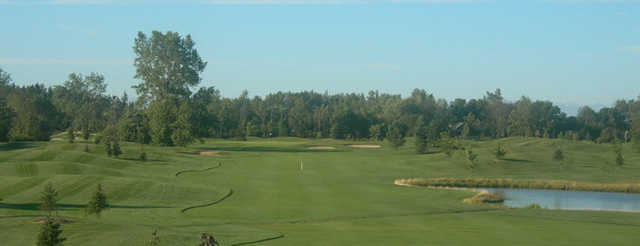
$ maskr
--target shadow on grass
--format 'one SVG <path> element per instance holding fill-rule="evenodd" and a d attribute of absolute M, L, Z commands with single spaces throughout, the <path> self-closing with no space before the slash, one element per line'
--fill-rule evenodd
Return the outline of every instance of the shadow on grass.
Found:
<path fill-rule="evenodd" d="M 28 210 L 39 210 L 40 203 L 14 203 L 16 204 L 8 203 L 4 203 L 0 202 L 0 209 L 5 209 Z M 125 205 L 110 205 L 109 208 L 114 209 L 147 209 L 168 208 L 172 208 L 174 207 L 162 206 L 151 206 L 143 205 L 139 206 Z M 86 205 L 82 204 L 57 204 L 58 211 L 59 210 L 85 209 Z"/>
<path fill-rule="evenodd" d="M 10 143 L 6 143 L 0 144 L 0 151 L 7 151 L 23 149 L 29 148 L 33 148 L 37 146 L 36 144 L 28 142 L 12 142 Z"/>
<path fill-rule="evenodd" d="M 523 163 L 532 163 L 532 161 L 528 160 L 520 159 L 508 158 L 504 158 L 501 160 L 506 161 L 514 162 Z"/>
<path fill-rule="evenodd" d="M 289 153 L 310 152 L 344 152 L 344 150 L 335 149 L 329 150 L 308 149 L 305 147 L 292 148 L 282 147 L 255 146 L 254 146 L 238 146 L 234 147 L 201 147 L 196 149 L 203 151 L 229 151 L 252 152 L 284 152 Z"/>

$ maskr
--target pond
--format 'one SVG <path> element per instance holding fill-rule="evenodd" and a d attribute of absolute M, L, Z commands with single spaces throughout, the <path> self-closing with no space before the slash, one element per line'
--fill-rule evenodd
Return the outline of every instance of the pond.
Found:
<path fill-rule="evenodd" d="M 504 205 L 510 207 L 524 207 L 533 203 L 537 204 L 544 208 L 553 209 L 578 210 L 596 210 L 619 211 L 629 211 L 640 212 L 640 194 L 599 192 L 577 191 L 546 190 L 530 189 L 512 189 L 482 188 L 490 192 L 502 193 L 505 198 Z"/>

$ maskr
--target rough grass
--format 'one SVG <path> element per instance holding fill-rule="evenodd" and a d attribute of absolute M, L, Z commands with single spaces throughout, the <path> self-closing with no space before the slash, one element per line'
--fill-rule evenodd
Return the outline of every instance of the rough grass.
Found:
<path fill-rule="evenodd" d="M 107 157 L 100 145 L 90 145 L 90 153 L 85 153 L 81 142 L 71 145 L 65 142 L 0 144 L 0 245 L 33 245 L 39 225 L 35 223 L 44 214 L 37 210 L 39 194 L 45 184 L 51 181 L 60 192 L 60 215 L 74 222 L 63 226 L 66 246 L 121 245 L 144 245 L 157 228 L 163 245 L 195 245 L 202 232 L 212 233 L 224 245 L 286 245 L 587 245 L 636 245 L 639 239 L 640 214 L 630 213 L 587 211 L 563 211 L 539 209 L 511 209 L 462 203 L 463 199 L 474 195 L 471 191 L 442 190 L 395 186 L 394 180 L 412 177 L 435 178 L 439 177 L 528 180 L 563 180 L 580 183 L 633 184 L 640 174 L 640 156 L 624 145 L 625 165 L 617 166 L 610 146 L 581 142 L 574 143 L 562 140 L 509 138 L 493 141 L 464 141 L 479 154 L 476 168 L 468 170 L 465 156 L 458 151 L 450 158 L 436 148 L 430 148 L 428 154 L 416 155 L 412 145 L 408 144 L 396 151 L 385 147 L 373 150 L 347 147 L 350 145 L 381 145 L 375 142 L 340 141 L 325 139 L 276 138 L 270 139 L 249 138 L 249 141 L 210 140 L 186 148 L 145 146 L 148 162 L 138 161 L 140 146 L 130 143 L 121 143 L 124 153 L 119 159 Z M 97 183 L 102 183 L 111 207 L 98 218 L 84 216 L 84 207 Z M 510 151 L 504 160 L 496 160 L 491 152 L 498 143 Z M 553 151 L 559 147 L 563 149 L 566 158 L 561 164 L 552 160 Z M 224 155 L 204 156 L 184 153 L 198 153 L 204 151 L 224 151 Z M 308 150 L 309 146 L 335 146 L 336 150 Z M 209 206 L 205 206 L 226 196 L 232 188 L 233 194 L 222 201 Z M 181 170 L 201 170 L 178 175 L 174 175 Z M 222 166 L 210 171 L 203 171 L 221 162 Z M 184 213 L 179 211 L 190 206 L 199 206 Z M 299 162 L 304 161 L 304 171 L 299 170 Z"/>
<path fill-rule="evenodd" d="M 532 189 L 570 190 L 571 191 L 587 191 L 610 192 L 640 193 L 640 183 L 630 184 L 608 184 L 588 183 L 558 180 L 528 180 L 506 179 L 467 178 L 436 178 L 430 179 L 414 178 L 412 179 L 405 179 L 397 180 L 396 183 L 414 186 L 441 187 L 496 188 Z"/>

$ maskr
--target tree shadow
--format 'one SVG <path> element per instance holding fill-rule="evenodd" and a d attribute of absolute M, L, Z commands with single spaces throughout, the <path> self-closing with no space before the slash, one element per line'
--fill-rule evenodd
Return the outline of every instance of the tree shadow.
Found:
<path fill-rule="evenodd" d="M 506 161 L 514 162 L 525 163 L 532 163 L 532 161 L 528 160 L 521 159 L 509 158 L 504 158 L 501 160 Z"/>
<path fill-rule="evenodd" d="M 344 152 L 344 150 L 334 149 L 330 150 L 308 149 L 305 147 L 294 148 L 280 147 L 258 146 L 237 146 L 233 147 L 201 147 L 196 149 L 203 151 L 227 151 L 250 152 L 282 152 L 291 153 L 312 152 Z"/>
<path fill-rule="evenodd" d="M 4 203 L 0 202 L 0 209 L 5 209 L 26 210 L 39 210 L 40 203 Z M 175 207 L 163 206 L 158 206 L 142 205 L 138 206 L 128 205 L 110 205 L 109 208 L 114 209 L 146 209 L 169 208 L 173 208 Z M 83 204 L 57 204 L 56 206 L 58 210 L 64 210 L 83 209 L 87 207 Z"/>
<path fill-rule="evenodd" d="M 33 143 L 27 142 L 12 142 L 8 143 L 0 144 L 0 151 L 9 151 L 22 149 L 31 148 L 37 147 L 37 145 Z"/>

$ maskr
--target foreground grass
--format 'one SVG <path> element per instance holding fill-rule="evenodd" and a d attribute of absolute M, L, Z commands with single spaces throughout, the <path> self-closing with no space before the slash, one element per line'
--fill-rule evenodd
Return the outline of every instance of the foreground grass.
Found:
<path fill-rule="evenodd" d="M 107 158 L 100 145 L 89 145 L 90 153 L 83 152 L 85 143 L 72 144 L 61 142 L 0 144 L 0 199 L 0 237 L 3 245 L 33 245 L 42 213 L 36 209 L 40 190 L 48 182 L 52 182 L 60 192 L 60 215 L 74 222 L 63 226 L 66 245 L 144 245 L 153 230 L 159 229 L 162 245 L 195 245 L 201 232 L 213 233 L 223 245 L 239 244 L 284 236 L 278 239 L 259 243 L 263 245 L 575 245 L 634 245 L 639 238 L 640 215 L 632 213 L 509 209 L 461 203 L 474 193 L 466 191 L 436 190 L 394 186 L 394 180 L 401 178 L 494 178 L 564 180 L 589 183 L 635 183 L 640 172 L 640 156 L 625 148 L 626 165 L 616 166 L 610 146 L 583 142 L 572 143 L 561 140 L 515 138 L 483 142 L 468 142 L 480 156 L 477 167 L 470 171 L 463 155 L 459 152 L 450 158 L 434 149 L 426 155 L 415 155 L 410 144 L 396 152 L 385 146 L 379 149 L 358 149 L 347 146 L 355 142 L 288 138 L 252 139 L 246 141 L 211 140 L 185 148 L 162 148 L 145 146 L 149 161 L 142 162 L 135 160 L 139 153 L 139 145 L 124 143 L 122 159 Z M 84 215 L 83 207 L 98 182 L 102 184 L 112 206 L 100 219 Z M 502 161 L 492 158 L 491 151 L 499 142 L 507 147 L 508 154 Z M 552 151 L 559 147 L 563 148 L 566 158 L 563 162 L 552 161 Z M 332 150 L 309 150 L 310 146 L 333 146 Z M 201 156 L 198 152 L 215 152 L 215 155 Z M 300 162 L 304 163 L 304 172 L 299 169 Z"/>

